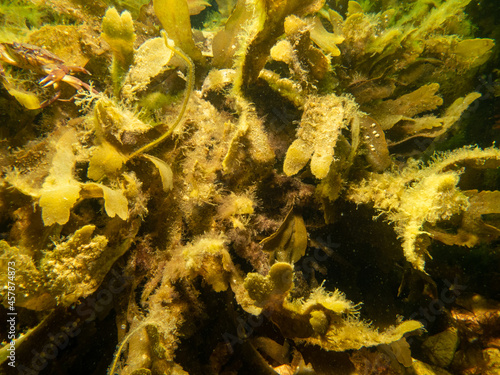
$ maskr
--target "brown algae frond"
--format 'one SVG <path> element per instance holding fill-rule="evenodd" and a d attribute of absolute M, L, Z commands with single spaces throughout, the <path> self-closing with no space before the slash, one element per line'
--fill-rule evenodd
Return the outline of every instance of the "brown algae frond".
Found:
<path fill-rule="evenodd" d="M 359 1 L 289 0 L 161 0 L 133 2 L 127 1 L 104 2 L 52 1 L 41 13 L 48 24 L 29 18 L 31 30 L 10 31 L 12 9 L 26 9 L 11 2 L 0 5 L 6 15 L 1 46 L 27 43 L 24 62 L 44 50 L 64 59 L 64 65 L 35 67 L 41 56 L 28 68 L 2 54 L 0 105 L 1 121 L 0 163 L 4 179 L 0 184 L 0 269 L 16 263 L 16 361 L 25 367 L 44 361 L 46 373 L 85 371 L 92 374 L 106 366 L 110 375 L 216 374 L 233 373 L 319 373 L 327 368 L 340 373 L 446 373 L 497 373 L 499 312 L 498 291 L 500 188 L 497 109 L 494 104 L 498 79 L 494 23 L 491 0 L 477 4 L 469 0 Z M 52 96 L 37 81 L 74 65 L 66 81 L 87 83 L 86 71 L 92 73 L 92 87 L 79 93 L 76 101 L 43 101 Z M 0 346 L 0 372 L 7 372 L 7 344 Z M 11 290 L 0 287 L 0 303 L 9 310 Z M 76 87 L 60 84 L 61 98 L 70 98 Z M 10 285 L 9 272 L 0 272 L 0 285 Z M 68 345 L 51 355 L 61 336 Z M 81 350 L 93 346 L 99 333 L 99 350 Z M 43 336 L 50 330 L 57 339 Z"/>

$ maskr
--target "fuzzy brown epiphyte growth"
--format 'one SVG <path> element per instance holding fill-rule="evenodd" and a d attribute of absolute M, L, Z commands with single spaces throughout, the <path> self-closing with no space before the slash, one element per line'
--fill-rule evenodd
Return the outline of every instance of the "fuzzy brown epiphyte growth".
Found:
<path fill-rule="evenodd" d="M 262 274 L 266 274 L 269 270 L 269 255 L 262 251 L 262 248 L 256 240 L 253 231 L 241 230 L 235 228 L 227 231 L 228 238 L 231 242 L 231 247 L 237 255 L 250 264 L 253 269 Z"/>

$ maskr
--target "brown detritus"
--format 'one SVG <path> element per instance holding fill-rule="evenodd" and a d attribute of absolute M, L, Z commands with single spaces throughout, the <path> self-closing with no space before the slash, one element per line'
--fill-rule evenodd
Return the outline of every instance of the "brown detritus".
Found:
<path fill-rule="evenodd" d="M 257 243 L 253 237 L 252 232 L 235 228 L 228 230 L 227 235 L 229 240 L 230 240 L 236 254 L 250 263 L 250 264 L 258 273 L 266 274 L 269 270 L 269 255 L 262 251 L 262 247 Z"/>
<path fill-rule="evenodd" d="M 500 306 L 498 301 L 490 299 L 480 295 L 477 294 L 473 295 L 467 295 L 457 299 L 457 306 L 453 307 L 451 311 L 451 316 L 458 328 L 461 334 L 463 334 L 470 344 L 480 339 L 486 346 L 491 339 L 493 344 L 496 338 L 497 341 L 500 334 L 499 328 L 500 316 L 499 310 Z"/>
<path fill-rule="evenodd" d="M 363 348 L 361 350 L 353 352 L 349 357 L 354 366 L 359 373 L 368 374 L 395 375 L 401 374 L 401 369 L 393 364 L 389 355 L 378 350 L 371 350 L 367 348 Z"/>

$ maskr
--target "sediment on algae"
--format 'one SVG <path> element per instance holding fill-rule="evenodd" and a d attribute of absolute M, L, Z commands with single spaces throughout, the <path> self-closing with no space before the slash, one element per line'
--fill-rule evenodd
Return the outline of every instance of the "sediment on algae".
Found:
<path fill-rule="evenodd" d="M 411 1 L 401 5 L 392 1 L 256 0 L 185 1 L 181 0 L 76 2 L 71 0 L 31 1 L 1 4 L 0 112 L 2 116 L 0 207 L 0 265 L 4 271 L 15 265 L 16 271 L 0 272 L 0 284 L 7 286 L 15 278 L 15 303 L 9 286 L 0 290 L 2 309 L 18 313 L 15 338 L 17 364 L 29 369 L 34 360 L 50 358 L 55 337 L 67 337 L 70 345 L 58 348 L 58 357 L 46 361 L 46 373 L 85 371 L 94 374 L 155 374 L 292 373 L 345 374 L 374 372 L 393 374 L 497 373 L 499 306 L 498 298 L 500 161 L 497 109 L 493 102 L 499 95 L 497 35 L 491 3 L 463 0 Z M 0 346 L 0 366 L 9 367 L 8 342 Z M 55 85 L 39 85 L 58 78 L 67 75 Z"/>

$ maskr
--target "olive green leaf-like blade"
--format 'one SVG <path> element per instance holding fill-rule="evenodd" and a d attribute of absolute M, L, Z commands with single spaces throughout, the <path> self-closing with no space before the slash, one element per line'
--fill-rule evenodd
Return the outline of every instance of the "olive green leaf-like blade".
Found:
<path fill-rule="evenodd" d="M 173 173 L 170 167 L 167 163 L 160 159 L 151 155 L 143 154 L 142 156 L 153 163 L 156 167 L 160 175 L 162 183 L 163 189 L 165 191 L 170 191 L 173 187 Z"/>
<path fill-rule="evenodd" d="M 307 233 L 304 221 L 301 215 L 295 212 L 292 208 L 287 215 L 284 221 L 278 230 L 270 236 L 261 241 L 261 244 L 264 250 L 272 253 L 271 258 L 271 264 L 275 261 L 282 262 L 287 262 L 292 264 L 298 261 L 305 253 L 307 246 Z"/>
<path fill-rule="evenodd" d="M 157 16 L 170 39 L 174 40 L 176 46 L 188 55 L 192 59 L 198 62 L 203 62 L 203 57 L 200 50 L 196 46 L 193 40 L 188 4 L 186 0 L 154 0 L 153 2 L 155 14 Z"/>

